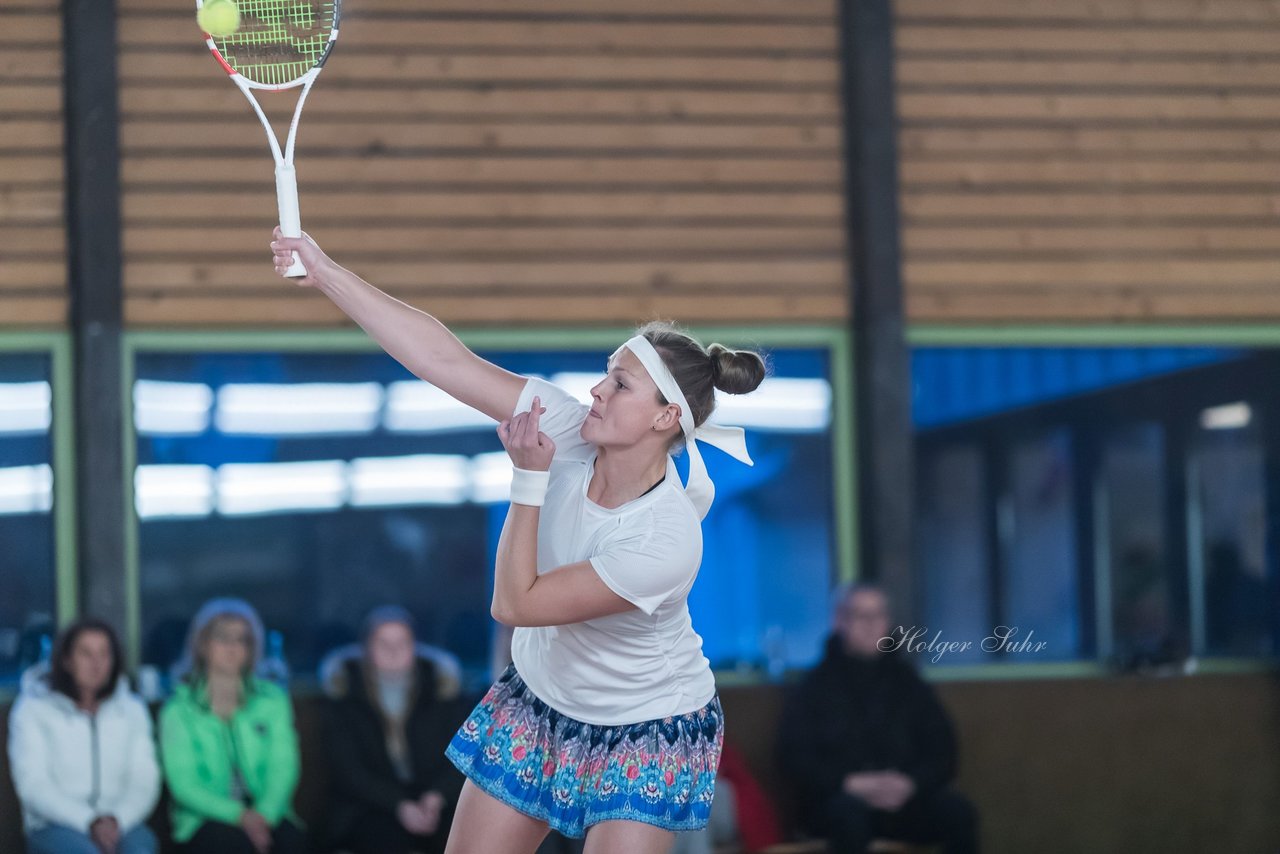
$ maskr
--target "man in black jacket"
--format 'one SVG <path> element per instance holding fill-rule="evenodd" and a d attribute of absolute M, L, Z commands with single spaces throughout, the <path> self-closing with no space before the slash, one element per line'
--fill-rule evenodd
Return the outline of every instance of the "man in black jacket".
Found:
<path fill-rule="evenodd" d="M 398 607 L 377 608 L 366 622 L 364 644 L 334 651 L 322 666 L 322 680 L 327 697 L 325 743 L 329 767 L 330 797 L 327 819 L 329 844 L 361 854 L 434 854 L 443 850 L 452 813 L 463 783 L 461 775 L 444 756 L 444 749 L 467 713 L 458 703 L 458 675 L 447 671 L 452 659 L 440 651 L 416 644 L 409 615 Z"/>
<path fill-rule="evenodd" d="M 970 854 L 977 851 L 977 813 L 967 799 L 947 787 L 956 771 L 956 742 L 952 724 L 932 689 L 898 653 L 889 632 L 888 600 L 882 590 L 870 585 L 858 585 L 843 593 L 837 606 L 835 626 L 823 659 L 789 698 L 779 739 L 780 765 L 798 800 L 799 815 L 810 831 L 828 840 L 832 854 L 863 854 L 872 838 L 880 836 L 915 842 L 941 843 L 948 854 Z"/>

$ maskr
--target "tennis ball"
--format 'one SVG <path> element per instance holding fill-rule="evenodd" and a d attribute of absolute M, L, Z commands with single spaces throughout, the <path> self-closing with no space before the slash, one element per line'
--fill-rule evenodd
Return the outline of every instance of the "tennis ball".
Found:
<path fill-rule="evenodd" d="M 202 30 L 211 36 L 220 38 L 232 35 L 239 28 L 240 20 L 240 14 L 237 5 L 231 0 L 209 0 L 198 10 L 197 21 Z"/>

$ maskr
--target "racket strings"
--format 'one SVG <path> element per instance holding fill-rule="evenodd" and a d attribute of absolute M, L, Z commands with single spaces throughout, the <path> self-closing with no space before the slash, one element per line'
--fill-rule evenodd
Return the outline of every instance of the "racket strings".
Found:
<path fill-rule="evenodd" d="M 334 24 L 334 0 L 238 0 L 242 23 L 235 33 L 214 40 L 228 64 L 247 79 L 264 85 L 281 86 L 296 81 L 322 61 L 328 48 Z"/>

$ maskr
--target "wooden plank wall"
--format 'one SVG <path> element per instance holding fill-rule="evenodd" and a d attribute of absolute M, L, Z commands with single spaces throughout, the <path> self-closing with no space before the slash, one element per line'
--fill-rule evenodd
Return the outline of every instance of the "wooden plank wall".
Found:
<path fill-rule="evenodd" d="M 694 320 L 796 321 L 845 317 L 835 0 L 543 0 L 351 0 L 341 43 L 303 118 L 299 154 L 305 225 L 351 267 L 453 320 L 473 323 L 616 322 L 665 313 Z M 1273 0 L 896 0 L 905 269 L 909 317 L 915 321 L 1027 321 L 1275 319 L 1280 311 L 1280 6 Z M 127 317 L 131 325 L 338 323 L 329 307 L 274 281 L 259 259 L 273 210 L 270 160 L 249 109 L 204 53 L 188 9 L 172 0 L 120 0 Z M 0 326 L 57 325 L 65 318 L 60 26 L 57 0 L 7 0 L 0 9 Z M 293 95 L 267 96 L 276 116 L 286 116 Z"/>
<path fill-rule="evenodd" d="M 895 9 L 901 150 L 904 269 L 909 315 L 915 321 L 1275 320 L 1280 309 L 1280 2 L 1266 0 L 897 0 Z"/>
<path fill-rule="evenodd" d="M 838 321 L 847 316 L 835 0 L 348 0 L 338 44 L 303 113 L 297 157 L 304 227 L 345 264 L 405 299 L 453 321 L 478 324 L 614 323 L 661 315 L 702 322 Z M 326 301 L 273 278 L 265 245 L 275 214 L 272 166 L 262 131 L 243 98 L 207 55 L 187 3 L 170 0 L 120 0 L 126 319 L 133 326 L 208 324 L 337 324 L 341 319 Z M 268 112 L 286 120 L 296 95 L 263 95 Z"/>
<path fill-rule="evenodd" d="M 60 326 L 65 322 L 67 269 L 65 255 L 61 27 L 59 0 L 5 0 L 0 7 L 0 328 L 44 326 Z"/>

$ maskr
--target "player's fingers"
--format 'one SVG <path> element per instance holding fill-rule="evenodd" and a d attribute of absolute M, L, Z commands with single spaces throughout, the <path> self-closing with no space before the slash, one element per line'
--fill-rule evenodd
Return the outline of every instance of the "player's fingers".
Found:
<path fill-rule="evenodd" d="M 532 415 L 530 411 L 526 411 L 519 414 L 516 418 L 515 433 L 516 441 L 522 446 L 527 447 L 529 443 L 531 421 Z"/>
<path fill-rule="evenodd" d="M 530 446 L 535 446 L 539 444 L 539 437 L 541 434 L 539 425 L 541 415 L 546 412 L 546 408 L 540 405 L 538 399 L 535 397 L 532 409 L 526 414 L 525 433 L 525 438 Z"/>
<path fill-rule="evenodd" d="M 530 436 L 536 441 L 539 431 L 539 423 L 541 414 L 546 411 L 541 405 L 539 396 L 535 396 L 532 402 L 532 406 L 530 411 L 529 426 Z"/>
<path fill-rule="evenodd" d="M 521 414 L 522 421 L 521 430 L 521 441 L 527 447 L 537 447 L 540 443 L 541 432 L 539 426 L 541 415 L 546 412 L 546 408 L 541 406 L 539 397 L 535 397 L 530 410 Z"/>
<path fill-rule="evenodd" d="M 525 412 L 517 415 L 513 422 L 512 429 L 512 440 L 515 445 L 521 447 L 527 447 L 529 444 L 530 433 L 529 428 L 530 422 L 529 413 Z"/>
<path fill-rule="evenodd" d="M 528 442 L 528 419 L 527 414 L 522 414 L 513 421 L 512 430 L 512 436 L 513 444 L 519 447 L 527 446 Z"/>

